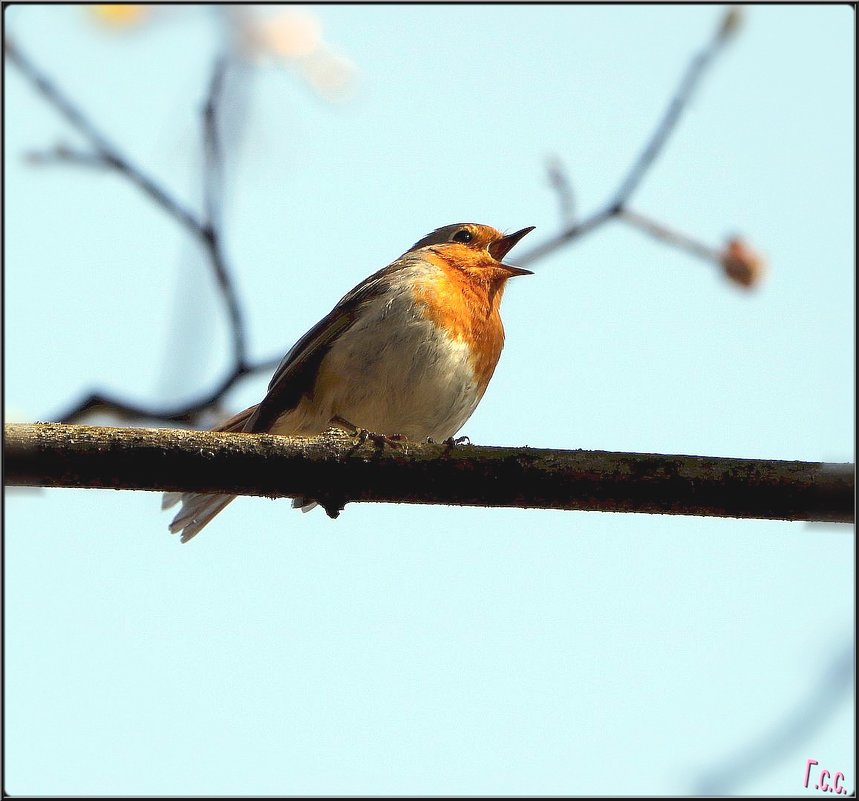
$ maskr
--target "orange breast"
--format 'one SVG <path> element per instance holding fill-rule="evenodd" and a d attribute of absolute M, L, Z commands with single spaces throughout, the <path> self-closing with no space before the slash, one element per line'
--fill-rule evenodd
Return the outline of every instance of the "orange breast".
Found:
<path fill-rule="evenodd" d="M 416 286 L 415 299 L 429 318 L 448 332 L 451 338 L 467 343 L 470 347 L 472 368 L 481 391 L 485 390 L 497 364 L 504 342 L 504 332 L 499 309 L 506 277 L 489 266 L 463 264 L 463 259 L 432 252 L 428 258 L 442 270 L 434 273 Z"/>

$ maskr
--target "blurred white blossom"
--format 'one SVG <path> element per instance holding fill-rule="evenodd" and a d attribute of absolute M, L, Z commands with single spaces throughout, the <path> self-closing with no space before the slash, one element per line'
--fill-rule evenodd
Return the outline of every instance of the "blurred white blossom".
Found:
<path fill-rule="evenodd" d="M 278 66 L 294 69 L 297 75 L 315 92 L 328 101 L 346 100 L 353 85 L 357 70 L 352 61 L 324 40 L 321 20 L 312 10 L 296 7 L 285 8 L 248 5 L 227 5 L 215 7 L 228 19 L 230 26 L 230 45 L 236 57 L 258 66 Z M 93 4 L 86 7 L 92 18 L 103 27 L 115 31 L 136 29 L 164 10 L 159 6 L 140 4 Z M 186 13 L 197 13 L 211 9 L 207 6 L 186 6 Z"/>
<path fill-rule="evenodd" d="M 235 42 L 243 57 L 260 64 L 271 64 L 294 68 L 313 90 L 328 100 L 344 100 L 352 86 L 356 68 L 350 59 L 336 50 L 323 39 L 321 23 L 317 15 L 306 9 L 294 8 L 273 12 L 248 6 L 234 7 Z"/>

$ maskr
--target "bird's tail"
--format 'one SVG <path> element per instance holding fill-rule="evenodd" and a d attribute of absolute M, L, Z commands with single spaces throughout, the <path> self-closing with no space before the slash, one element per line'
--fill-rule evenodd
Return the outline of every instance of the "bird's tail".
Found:
<path fill-rule="evenodd" d="M 162 496 L 162 509 L 170 508 L 181 502 L 181 508 L 168 527 L 172 533 L 181 533 L 181 542 L 186 542 L 193 537 L 233 500 L 237 496 L 233 495 L 169 492 Z M 236 415 L 214 429 L 215 431 L 238 432 L 243 430 L 246 423 L 257 407 L 253 406 Z"/>
<path fill-rule="evenodd" d="M 162 509 L 168 509 L 181 501 L 181 508 L 168 527 L 172 533 L 181 533 L 181 542 L 186 542 L 194 536 L 237 496 L 194 493 L 176 493 L 164 493 L 162 500 Z"/>

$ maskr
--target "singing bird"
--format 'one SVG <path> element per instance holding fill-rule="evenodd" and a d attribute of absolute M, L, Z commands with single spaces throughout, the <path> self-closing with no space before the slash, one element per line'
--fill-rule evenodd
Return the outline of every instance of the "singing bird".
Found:
<path fill-rule="evenodd" d="M 532 271 L 502 263 L 505 256 L 534 226 L 506 235 L 488 225 L 461 223 L 440 227 L 417 242 L 398 259 L 361 282 L 338 302 L 332 311 L 297 341 L 278 366 L 262 401 L 231 418 L 216 430 L 298 436 L 314 436 L 334 426 L 391 437 L 442 442 L 457 433 L 475 410 L 495 370 L 505 340 L 499 308 L 507 279 Z M 161 508 L 168 508 L 181 501 L 182 507 L 169 526 L 186 543 L 236 496 L 198 493 L 165 493 Z M 311 499 L 295 498 L 292 505 L 305 511 L 316 505 Z"/>

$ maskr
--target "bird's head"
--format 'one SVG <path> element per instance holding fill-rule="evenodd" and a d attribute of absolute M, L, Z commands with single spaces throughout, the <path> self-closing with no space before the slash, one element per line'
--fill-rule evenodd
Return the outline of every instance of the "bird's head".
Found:
<path fill-rule="evenodd" d="M 491 226 L 472 223 L 458 223 L 438 228 L 413 245 L 409 253 L 427 247 L 452 266 L 474 277 L 494 283 L 506 281 L 509 277 L 533 274 L 530 270 L 502 263 L 503 259 L 513 246 L 535 227 L 530 226 L 506 235 Z"/>

